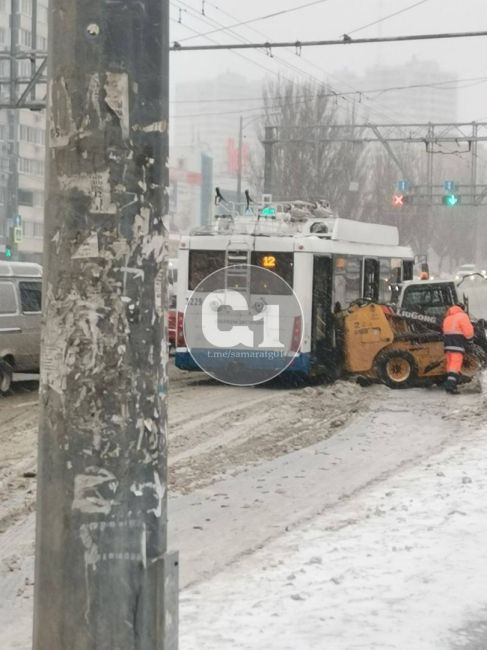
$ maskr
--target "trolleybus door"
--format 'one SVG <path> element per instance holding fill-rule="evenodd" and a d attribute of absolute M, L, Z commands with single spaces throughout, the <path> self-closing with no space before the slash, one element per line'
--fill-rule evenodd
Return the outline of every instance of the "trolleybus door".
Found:
<path fill-rule="evenodd" d="M 312 312 L 311 345 L 311 352 L 314 359 L 318 361 L 325 360 L 334 346 L 333 344 L 334 338 L 332 304 L 333 274 L 333 263 L 331 257 L 323 257 L 315 256 L 313 263 L 313 289 Z"/>
<path fill-rule="evenodd" d="M 363 291 L 362 296 L 375 302 L 379 300 L 380 265 L 378 259 L 365 258 L 363 264 Z"/>

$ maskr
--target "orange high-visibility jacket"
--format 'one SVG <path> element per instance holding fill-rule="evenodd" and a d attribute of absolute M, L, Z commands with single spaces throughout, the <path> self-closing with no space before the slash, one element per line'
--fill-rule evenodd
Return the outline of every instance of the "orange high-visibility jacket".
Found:
<path fill-rule="evenodd" d="M 469 317 L 461 307 L 455 305 L 450 307 L 443 322 L 444 346 L 446 351 L 463 353 L 465 350 L 465 344 L 466 340 L 472 340 L 474 336 L 474 329 Z"/>

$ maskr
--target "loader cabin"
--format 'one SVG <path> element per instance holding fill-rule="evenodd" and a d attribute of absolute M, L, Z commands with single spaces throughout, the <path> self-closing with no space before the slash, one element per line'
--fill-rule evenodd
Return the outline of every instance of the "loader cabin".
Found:
<path fill-rule="evenodd" d="M 434 318 L 437 323 L 441 322 L 448 308 L 458 302 L 458 295 L 454 281 L 422 280 L 418 281 L 407 281 L 402 283 L 398 288 L 398 292 L 393 300 L 400 314 L 406 315 L 411 314 L 418 314 Z"/>

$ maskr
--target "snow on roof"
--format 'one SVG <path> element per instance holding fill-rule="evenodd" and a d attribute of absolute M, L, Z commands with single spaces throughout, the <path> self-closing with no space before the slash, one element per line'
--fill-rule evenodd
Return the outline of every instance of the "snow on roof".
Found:
<path fill-rule="evenodd" d="M 3 277 L 9 276 L 10 277 L 20 276 L 27 277 L 42 277 L 42 268 L 39 264 L 26 262 L 12 262 L 0 261 L 0 276 Z"/>

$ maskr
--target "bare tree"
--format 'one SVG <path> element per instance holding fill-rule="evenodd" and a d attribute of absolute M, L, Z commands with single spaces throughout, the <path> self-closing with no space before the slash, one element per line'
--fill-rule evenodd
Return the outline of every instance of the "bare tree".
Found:
<path fill-rule="evenodd" d="M 349 103 L 346 108 L 340 105 L 327 86 L 314 83 L 278 80 L 266 84 L 263 94 L 265 107 L 260 130 L 261 137 L 265 126 L 273 126 L 277 128 L 278 141 L 274 147 L 273 182 L 273 195 L 280 199 L 298 198 L 307 200 L 326 198 L 336 210 L 350 216 L 357 211 L 358 194 L 349 190 L 352 181 L 358 182 L 364 174 L 360 164 L 363 149 L 362 145 L 348 142 L 333 142 L 329 139 L 337 133 L 329 127 L 338 123 L 350 123 L 349 135 L 355 132 L 358 141 L 361 136 L 353 126 L 353 108 Z M 261 176 L 263 167 L 254 160 L 253 165 L 254 177 Z M 262 185 L 256 180 L 255 184 L 258 188 Z"/>

